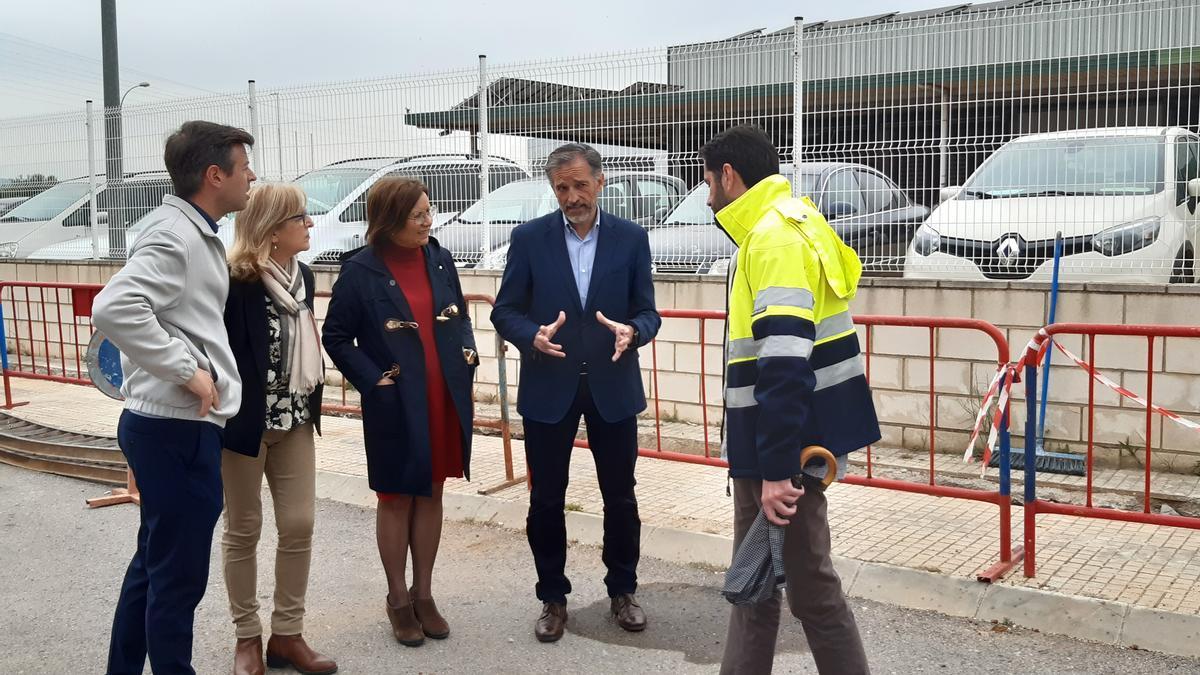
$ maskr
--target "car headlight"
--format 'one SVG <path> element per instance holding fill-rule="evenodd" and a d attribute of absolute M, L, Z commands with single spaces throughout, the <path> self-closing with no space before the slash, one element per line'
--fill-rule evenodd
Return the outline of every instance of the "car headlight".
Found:
<path fill-rule="evenodd" d="M 940 233 L 928 225 L 923 224 L 916 232 L 913 241 L 913 247 L 916 253 L 923 256 L 928 256 L 939 251 L 941 243 Z"/>
<path fill-rule="evenodd" d="M 1158 234 L 1163 228 L 1163 221 L 1157 216 L 1153 216 L 1109 228 L 1092 237 L 1092 248 L 1108 257 L 1121 256 L 1139 249 L 1143 249 L 1158 240 Z"/>
<path fill-rule="evenodd" d="M 732 258 L 723 258 L 714 262 L 708 269 L 707 274 L 711 275 L 727 277 L 730 267 Z"/>
<path fill-rule="evenodd" d="M 15 256 L 19 243 L 17 242 L 8 242 L 4 243 L 0 243 L 0 257 L 6 258 L 10 258 Z"/>
<path fill-rule="evenodd" d="M 1094 235 L 1092 242 L 1093 247 L 1097 252 L 1110 257 L 1118 256 L 1132 252 L 1148 246 L 1156 241 L 1161 229 L 1161 219 L 1157 217 L 1151 217 L 1115 226 Z"/>

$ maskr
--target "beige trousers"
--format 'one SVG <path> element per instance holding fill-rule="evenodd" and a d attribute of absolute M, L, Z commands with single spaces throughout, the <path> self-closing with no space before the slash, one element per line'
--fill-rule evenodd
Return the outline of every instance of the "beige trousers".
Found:
<path fill-rule="evenodd" d="M 263 522 L 261 495 L 264 474 L 272 494 L 278 539 L 275 567 L 274 605 L 271 624 L 272 634 L 295 635 L 302 633 L 311 556 L 316 490 L 315 448 L 313 434 L 313 423 L 309 422 L 290 431 L 266 430 L 256 458 L 223 449 L 222 463 L 225 503 L 225 525 L 222 541 L 224 575 L 237 639 L 252 638 L 263 634 L 257 592 L 257 549 Z"/>

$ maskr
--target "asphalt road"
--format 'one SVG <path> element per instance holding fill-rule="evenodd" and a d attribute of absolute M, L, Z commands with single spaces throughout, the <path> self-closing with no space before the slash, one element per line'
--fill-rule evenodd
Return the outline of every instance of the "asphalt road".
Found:
<path fill-rule="evenodd" d="M 608 616 L 598 549 L 574 546 L 568 565 L 574 587 L 567 635 L 557 644 L 536 643 L 531 627 L 540 607 L 532 595 L 534 571 L 522 533 L 479 525 L 447 523 L 434 593 L 453 630 L 450 639 L 411 650 L 393 642 L 383 608 L 385 588 L 374 545 L 373 511 L 323 500 L 318 506 L 317 530 L 305 635 L 313 645 L 338 659 L 343 673 L 716 673 L 723 647 L 728 606 L 717 593 L 722 576 L 709 570 L 652 560 L 642 561 L 639 598 L 651 621 L 645 634 L 624 634 Z M 0 598 L 0 672 L 61 674 L 103 673 L 112 608 L 133 546 L 137 522 L 137 509 L 128 505 L 88 511 L 83 499 L 103 492 L 97 485 L 0 466 Z M 1115 673 L 1199 673 L 1200 661 L 1088 643 L 856 600 L 853 604 L 875 673 Z M 234 641 L 219 564 L 219 542 L 215 542 L 208 594 L 198 609 L 194 658 L 198 673 L 228 673 Z M 815 673 L 799 624 L 789 618 L 784 623 L 775 665 L 777 673 Z M 268 627 L 274 539 L 267 524 L 259 567 L 264 622 Z"/>

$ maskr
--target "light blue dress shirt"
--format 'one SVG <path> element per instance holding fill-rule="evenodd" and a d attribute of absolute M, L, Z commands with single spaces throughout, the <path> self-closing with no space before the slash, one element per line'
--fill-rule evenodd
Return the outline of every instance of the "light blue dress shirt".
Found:
<path fill-rule="evenodd" d="M 572 270 L 580 297 L 581 306 L 585 306 L 593 271 L 598 235 L 600 227 L 600 212 L 597 208 L 596 222 L 585 238 L 580 238 L 567 217 L 563 214 L 566 246 Z"/>

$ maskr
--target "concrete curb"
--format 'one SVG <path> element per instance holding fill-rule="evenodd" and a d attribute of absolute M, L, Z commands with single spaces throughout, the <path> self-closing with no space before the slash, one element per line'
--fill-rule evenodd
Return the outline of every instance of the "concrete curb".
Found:
<path fill-rule="evenodd" d="M 897 606 L 984 621 L 1006 622 L 1044 632 L 1112 645 L 1144 649 L 1190 657 L 1200 657 L 1200 616 L 1154 610 L 1121 603 L 1002 584 L 989 584 L 891 565 L 834 556 L 834 564 L 848 596 Z M 729 537 L 662 527 L 643 526 L 642 554 L 676 563 L 727 567 L 732 552 Z M 445 516 L 448 520 L 486 523 L 510 529 L 523 529 L 527 507 L 524 503 L 471 494 L 445 493 Z M 365 477 L 318 471 L 317 497 L 371 508 L 377 503 Z M 585 545 L 602 544 L 602 517 L 592 514 L 567 511 L 566 518 L 569 539 Z"/>

